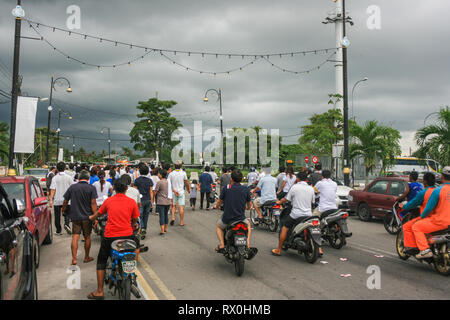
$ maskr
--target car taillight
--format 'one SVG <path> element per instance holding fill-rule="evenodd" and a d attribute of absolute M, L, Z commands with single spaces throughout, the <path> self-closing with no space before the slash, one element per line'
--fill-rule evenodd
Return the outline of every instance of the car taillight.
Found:
<path fill-rule="evenodd" d="M 232 230 L 236 231 L 242 229 L 242 230 L 247 231 L 247 226 L 244 224 L 240 223 L 236 225 Z"/>
<path fill-rule="evenodd" d="M 275 205 L 274 204 L 273 209 L 280 209 L 280 205 Z"/>
<path fill-rule="evenodd" d="M 319 220 L 313 220 L 312 223 L 313 226 L 318 226 L 319 224 Z"/>
<path fill-rule="evenodd" d="M 349 214 L 347 213 L 343 214 L 342 217 L 343 219 L 348 218 Z"/>
<path fill-rule="evenodd" d="M 46 178 L 41 178 L 40 182 L 41 181 L 42 182 L 46 182 Z"/>

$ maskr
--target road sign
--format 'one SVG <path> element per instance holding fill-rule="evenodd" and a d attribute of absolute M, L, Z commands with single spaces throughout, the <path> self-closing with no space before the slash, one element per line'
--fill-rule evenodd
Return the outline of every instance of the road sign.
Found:
<path fill-rule="evenodd" d="M 309 161 L 309 157 L 307 156 L 306 155 L 304 159 L 305 163 L 308 163 Z"/>
<path fill-rule="evenodd" d="M 312 162 L 315 164 L 318 163 L 319 160 L 317 156 L 313 156 L 312 158 Z"/>

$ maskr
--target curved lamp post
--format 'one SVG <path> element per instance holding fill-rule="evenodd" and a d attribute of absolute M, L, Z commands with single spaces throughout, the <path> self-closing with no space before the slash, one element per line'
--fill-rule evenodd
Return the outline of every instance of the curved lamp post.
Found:
<path fill-rule="evenodd" d="M 47 130 L 46 153 L 46 162 L 48 165 L 49 159 L 49 147 L 51 119 L 51 112 L 53 109 L 51 103 L 52 105 L 52 96 L 53 90 L 54 88 L 56 92 L 55 83 L 62 84 L 63 82 L 67 82 L 68 87 L 65 92 L 71 93 L 72 89 L 70 83 L 68 79 L 64 77 L 61 77 L 54 79 L 54 75 L 52 75 L 51 80 L 51 87 L 49 103 L 48 112 L 48 126 Z M 59 129 L 59 124 L 58 127 Z"/>
<path fill-rule="evenodd" d="M 221 145 L 223 145 L 223 125 L 222 106 L 222 93 L 220 87 L 218 90 L 214 89 L 209 89 L 205 92 L 205 96 L 203 100 L 206 104 L 209 101 L 207 96 L 209 92 L 214 92 L 218 97 L 218 99 L 220 107 L 220 121 L 221 139 Z"/>

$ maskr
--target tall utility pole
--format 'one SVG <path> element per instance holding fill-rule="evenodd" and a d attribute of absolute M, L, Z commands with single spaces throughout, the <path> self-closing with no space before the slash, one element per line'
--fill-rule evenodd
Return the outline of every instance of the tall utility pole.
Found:
<path fill-rule="evenodd" d="M 21 19 L 24 15 L 22 10 L 22 14 L 17 12 L 21 4 L 21 0 L 17 0 L 16 14 L 15 23 L 14 55 L 13 70 L 12 89 L 11 110 L 10 133 L 9 163 L 8 167 L 9 167 L 8 175 L 15 175 L 14 162 L 14 154 L 15 134 L 16 120 L 17 108 L 17 104 L 19 89 L 19 70 L 20 50 L 21 28 Z"/>
<path fill-rule="evenodd" d="M 343 72 L 344 104 L 344 164 L 344 184 L 349 187 L 350 183 L 350 179 L 349 156 L 349 135 L 348 112 L 348 86 L 347 63 L 347 47 L 343 45 Z M 342 0 L 343 20 L 342 26 L 343 30 L 343 40 L 346 36 L 346 21 L 345 0 Z"/>

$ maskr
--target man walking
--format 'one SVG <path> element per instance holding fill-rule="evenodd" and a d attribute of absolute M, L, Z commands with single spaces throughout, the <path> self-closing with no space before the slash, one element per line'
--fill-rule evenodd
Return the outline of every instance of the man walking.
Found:
<path fill-rule="evenodd" d="M 96 188 L 88 183 L 90 176 L 87 171 L 82 171 L 79 176 L 79 182 L 70 186 L 64 195 L 64 200 L 62 209 L 62 213 L 66 211 L 69 201 L 71 201 L 70 217 L 72 221 L 72 242 L 71 246 L 72 256 L 72 265 L 77 265 L 77 257 L 78 243 L 82 231 L 85 241 L 85 257 L 83 262 L 87 263 L 95 259 L 89 256 L 91 244 L 91 240 L 92 224 L 89 217 L 97 213 L 97 202 L 96 204 L 97 195 Z"/>
<path fill-rule="evenodd" d="M 56 235 L 62 235 L 61 220 L 61 210 L 63 205 L 64 199 L 64 195 L 71 185 L 74 184 L 72 177 L 64 173 L 66 166 L 65 162 L 60 162 L 57 165 L 58 174 L 53 177 L 50 187 L 50 193 L 49 206 L 51 209 L 54 205 L 55 224 L 56 230 Z M 70 225 L 69 215 L 66 213 L 64 216 L 64 228 L 68 234 L 71 234 Z M 66 208 L 66 212 L 70 212 L 70 207 Z"/>
<path fill-rule="evenodd" d="M 210 168 L 211 167 L 207 166 L 205 168 L 205 172 L 204 172 L 200 175 L 199 182 L 200 189 L 201 193 L 200 205 L 200 209 L 203 210 L 203 201 L 206 194 L 207 205 L 206 210 L 209 210 L 210 206 L 210 196 L 212 189 L 213 180 L 210 174 Z"/>
<path fill-rule="evenodd" d="M 152 209 L 152 193 L 153 181 L 148 177 L 149 169 L 147 165 L 143 165 L 139 168 L 140 174 L 140 178 L 136 179 L 134 184 L 137 188 L 142 196 L 141 201 L 140 213 L 141 225 L 141 239 L 143 240 L 145 239 L 148 220 L 149 214 Z"/>
<path fill-rule="evenodd" d="M 46 182 L 47 196 L 51 195 L 50 194 L 50 190 L 51 182 L 53 178 L 56 174 L 56 168 L 52 166 L 46 177 Z"/>
<path fill-rule="evenodd" d="M 175 220 L 175 212 L 178 206 L 179 207 L 180 221 L 180 226 L 184 226 L 184 214 L 185 198 L 185 194 L 184 185 L 190 194 L 190 185 L 186 173 L 181 169 L 182 165 L 181 161 L 175 164 L 175 170 L 169 174 L 168 179 L 171 185 L 173 196 L 172 219 L 170 223 L 173 227 Z"/>

